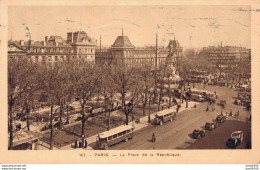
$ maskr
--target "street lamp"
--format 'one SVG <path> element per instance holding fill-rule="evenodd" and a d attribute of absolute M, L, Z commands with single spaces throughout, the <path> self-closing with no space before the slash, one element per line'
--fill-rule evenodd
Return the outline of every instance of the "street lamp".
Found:
<path fill-rule="evenodd" d="M 109 132 L 110 128 L 110 117 L 111 111 L 112 111 L 114 107 L 114 104 L 108 97 L 106 98 L 107 102 L 106 109 L 109 113 L 108 118 L 108 125 L 107 129 Z"/>

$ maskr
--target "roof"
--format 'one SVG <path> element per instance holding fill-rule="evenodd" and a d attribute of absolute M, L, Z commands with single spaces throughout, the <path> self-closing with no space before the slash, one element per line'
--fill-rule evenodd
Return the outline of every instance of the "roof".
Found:
<path fill-rule="evenodd" d="M 172 109 L 166 109 L 164 110 L 163 110 L 157 113 L 158 116 L 162 116 L 166 114 L 174 112 L 174 110 Z"/>
<path fill-rule="evenodd" d="M 31 47 L 71 47 L 71 45 L 67 43 L 63 42 L 56 42 L 58 43 L 57 46 L 56 45 L 54 41 L 50 42 L 48 42 L 47 41 L 46 46 L 44 46 L 44 45 L 43 41 L 35 41 L 34 43 L 34 41 L 29 44 L 29 41 L 24 41 L 24 45 L 22 45 L 18 42 L 20 41 L 11 41 L 9 42 L 21 48 L 26 49 L 26 47 L 30 47 L 29 46 Z"/>
<path fill-rule="evenodd" d="M 134 48 L 134 47 L 127 36 L 118 36 L 114 43 L 111 47 L 114 48 Z"/>
<path fill-rule="evenodd" d="M 113 129 L 110 129 L 110 130 L 99 134 L 100 138 L 106 138 L 113 135 L 123 131 L 128 130 L 133 128 L 133 126 L 127 125 L 124 125 L 117 127 Z"/>

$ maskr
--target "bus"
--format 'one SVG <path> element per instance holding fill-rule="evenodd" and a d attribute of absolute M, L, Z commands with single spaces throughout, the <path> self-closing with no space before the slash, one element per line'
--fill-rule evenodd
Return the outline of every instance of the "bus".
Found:
<path fill-rule="evenodd" d="M 156 125 L 159 125 L 157 124 L 161 125 L 166 122 L 168 121 L 172 121 L 175 117 L 176 116 L 176 112 L 174 111 L 172 110 L 174 109 L 165 109 L 167 110 L 163 110 L 159 112 L 155 115 L 155 118 L 153 123 Z"/>
<path fill-rule="evenodd" d="M 215 95 L 212 93 L 204 90 L 190 89 L 190 94 L 194 94 L 201 95 L 207 97 L 212 97 Z"/>
<path fill-rule="evenodd" d="M 133 126 L 127 125 L 123 125 L 118 127 L 117 127 L 108 131 L 98 134 L 96 141 L 97 146 L 99 149 L 103 149 L 107 150 L 109 147 L 110 146 L 123 141 L 128 141 L 128 139 L 132 139 L 134 135 L 133 129 L 134 130 Z"/>

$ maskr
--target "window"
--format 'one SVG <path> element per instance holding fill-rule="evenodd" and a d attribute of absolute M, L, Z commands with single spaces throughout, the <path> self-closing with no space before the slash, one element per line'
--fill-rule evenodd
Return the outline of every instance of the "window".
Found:
<path fill-rule="evenodd" d="M 112 140 L 112 136 L 110 136 L 109 135 L 108 140 Z"/>
<path fill-rule="evenodd" d="M 123 134 L 123 132 L 121 132 L 117 134 L 119 135 L 117 136 L 122 136 Z"/>
<path fill-rule="evenodd" d="M 114 137 L 112 138 L 117 138 L 117 134 L 116 134 L 112 136 Z"/>
<path fill-rule="evenodd" d="M 126 131 L 126 133 L 130 133 L 130 129 Z"/>

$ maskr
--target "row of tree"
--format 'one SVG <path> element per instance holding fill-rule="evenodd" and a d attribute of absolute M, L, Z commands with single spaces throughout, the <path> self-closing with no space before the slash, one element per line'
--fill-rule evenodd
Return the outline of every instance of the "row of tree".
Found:
<path fill-rule="evenodd" d="M 109 111 L 113 104 L 113 99 L 116 94 L 120 96 L 122 109 L 126 118 L 126 125 L 129 121 L 128 118 L 136 103 L 142 103 L 143 107 L 143 115 L 145 115 L 145 106 L 150 101 L 158 89 L 158 100 L 159 106 L 163 93 L 161 92 L 165 89 L 164 82 L 164 78 L 170 79 L 171 72 L 163 66 L 156 70 L 152 69 L 151 65 L 145 65 L 132 67 L 124 64 L 124 61 L 115 61 L 111 64 L 96 65 L 95 63 L 85 61 L 78 59 L 69 62 L 65 61 L 58 62 L 51 64 L 44 64 L 37 62 L 33 62 L 27 59 L 21 58 L 8 61 L 8 116 L 9 140 L 9 148 L 13 150 L 14 126 L 14 121 L 18 115 L 23 115 L 27 121 L 27 130 L 30 131 L 30 115 L 36 102 L 36 94 L 40 93 L 44 93 L 47 98 L 48 105 L 50 106 L 50 149 L 53 149 L 53 116 L 59 111 L 59 125 L 61 128 L 63 124 L 62 119 L 65 112 L 67 111 L 67 123 L 69 120 L 69 104 L 73 102 L 76 97 L 80 101 L 82 125 L 81 134 L 84 137 L 86 123 L 93 111 L 94 107 L 87 107 L 87 102 L 98 96 L 102 96 L 104 100 L 104 108 Z"/>

